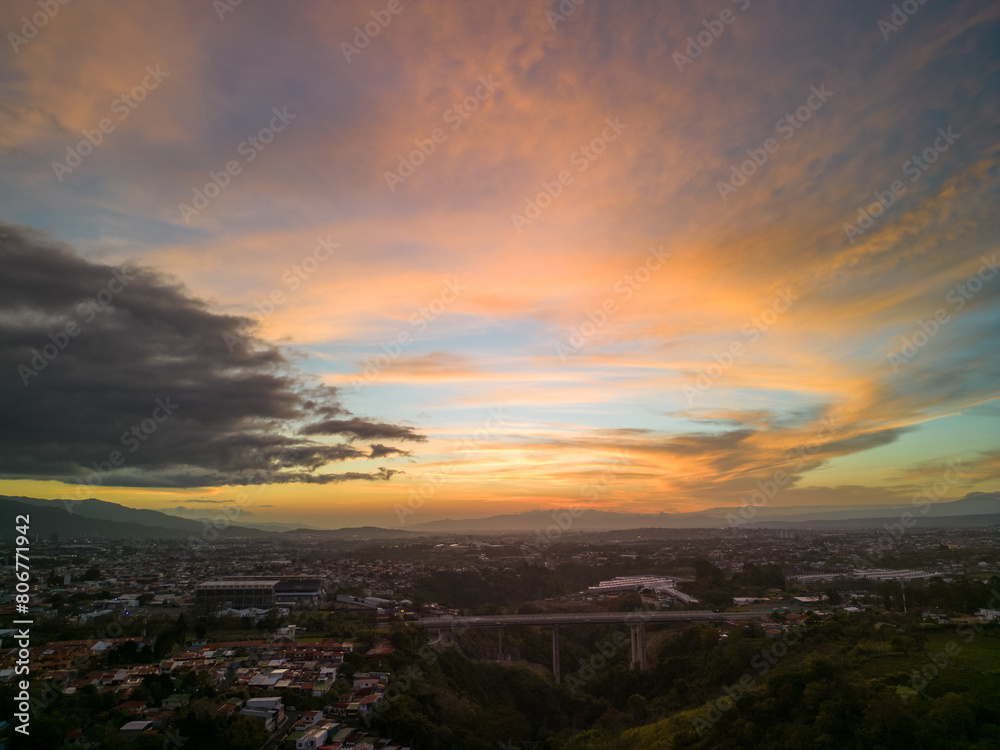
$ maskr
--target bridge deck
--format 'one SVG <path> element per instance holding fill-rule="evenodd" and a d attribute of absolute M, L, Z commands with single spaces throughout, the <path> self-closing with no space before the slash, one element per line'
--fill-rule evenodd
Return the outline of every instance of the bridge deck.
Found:
<path fill-rule="evenodd" d="M 753 612 L 743 612 L 721 613 L 706 611 L 687 611 L 680 612 L 569 613 L 555 614 L 426 617 L 410 622 L 415 626 L 432 629 L 472 628 L 523 625 L 550 626 L 554 625 L 621 624 L 741 620 L 769 620 L 767 613 Z"/>

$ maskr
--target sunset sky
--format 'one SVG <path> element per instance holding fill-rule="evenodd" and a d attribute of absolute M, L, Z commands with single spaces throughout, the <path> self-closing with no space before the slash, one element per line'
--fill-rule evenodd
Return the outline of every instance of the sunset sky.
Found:
<path fill-rule="evenodd" d="M 770 502 L 776 506 L 900 503 L 935 486 L 951 461 L 961 472 L 936 499 L 1000 490 L 1000 217 L 1000 4 L 911 0 L 894 18 L 893 3 L 696 2 L 508 2 L 68 3 L 50 17 L 29 0 L 5 3 L 0 61 L 0 219 L 2 374 L 0 493 L 48 498 L 92 496 L 141 508 L 211 508 L 249 490 L 254 519 L 331 526 L 388 526 L 579 505 L 639 513 L 742 505 L 753 488 L 784 470 L 792 479 Z M 132 452 L 120 435 L 170 397 L 177 406 Z M 146 269 L 87 316 L 78 309 L 122 269 Z M 42 370 L 30 361 L 70 321 L 82 330 Z M 94 482 L 92 471 L 115 449 L 125 462 Z M 261 490 L 246 486 L 268 466 L 276 472 Z M 275 451 L 292 445 L 299 456 L 282 464 Z"/>

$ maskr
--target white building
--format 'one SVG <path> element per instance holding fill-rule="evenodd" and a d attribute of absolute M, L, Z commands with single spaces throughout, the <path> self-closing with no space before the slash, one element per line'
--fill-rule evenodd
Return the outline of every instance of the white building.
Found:
<path fill-rule="evenodd" d="M 671 597 L 685 604 L 698 603 L 697 599 L 676 589 L 676 583 L 686 579 L 651 575 L 617 577 L 611 580 L 601 582 L 594 586 L 588 587 L 587 592 L 596 595 L 618 593 L 636 590 L 649 589 L 657 593 Z"/>
<path fill-rule="evenodd" d="M 327 728 L 319 727 L 313 727 L 308 730 L 300 737 L 296 741 L 296 750 L 312 750 L 326 743 L 328 732 Z"/>
<path fill-rule="evenodd" d="M 907 570 L 872 569 L 855 569 L 850 577 L 880 581 L 890 581 L 913 580 L 930 578 L 939 574 L 922 571 Z"/>
<path fill-rule="evenodd" d="M 137 720 L 131 721 L 123 725 L 120 729 L 121 736 L 128 741 L 133 741 L 138 738 L 139 734 L 152 728 L 154 722 L 150 721 Z"/>
<path fill-rule="evenodd" d="M 275 730 L 284 717 L 282 699 L 278 697 L 266 697 L 262 698 L 252 698 L 247 701 L 245 707 L 240 711 L 241 715 L 261 719 L 269 732 Z"/>
<path fill-rule="evenodd" d="M 353 680 L 353 688 L 363 688 L 376 687 L 380 685 L 384 686 L 388 684 L 389 677 L 389 673 L 381 672 L 374 672 L 360 673 L 354 673 Z"/>

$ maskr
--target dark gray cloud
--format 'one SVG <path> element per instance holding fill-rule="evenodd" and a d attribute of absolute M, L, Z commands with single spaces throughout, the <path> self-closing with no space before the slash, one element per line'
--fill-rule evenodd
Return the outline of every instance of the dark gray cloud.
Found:
<path fill-rule="evenodd" d="M 418 441 L 425 441 L 426 437 L 417 433 L 410 427 L 375 422 L 362 418 L 354 417 L 349 419 L 331 419 L 308 425 L 299 431 L 304 435 L 347 435 L 359 439 L 392 439 Z"/>
<path fill-rule="evenodd" d="M 828 442 L 821 446 L 821 450 L 825 453 L 837 454 L 858 452 L 880 447 L 896 442 L 902 436 L 917 429 L 916 425 L 897 428 L 889 428 L 859 435 L 844 439 Z"/>
<path fill-rule="evenodd" d="M 380 444 L 373 444 L 370 446 L 371 450 L 368 457 L 371 458 L 379 458 L 391 455 L 411 456 L 411 452 Z"/>
<path fill-rule="evenodd" d="M 724 455 L 735 450 L 760 432 L 751 428 L 737 429 L 716 434 L 704 433 L 687 433 L 674 436 L 665 441 L 661 446 L 661 450 L 671 454 L 686 456 Z"/>
<path fill-rule="evenodd" d="M 423 441 L 414 428 L 355 417 L 340 402 L 336 388 L 319 385 L 301 372 L 283 349 L 257 337 L 248 317 L 215 313 L 176 281 L 153 269 L 111 266 L 88 260 L 28 229 L 0 224 L 0 304 L 0 477 L 52 479 L 68 482 L 122 486 L 199 486 L 277 482 L 327 483 L 354 480 L 388 480 L 396 470 L 319 474 L 318 470 L 333 462 L 409 454 L 391 446 L 372 444 L 367 452 L 349 443 L 356 439 Z M 304 436 L 341 436 L 346 442 L 329 443 Z"/>
<path fill-rule="evenodd" d="M 190 518 L 215 518 L 220 517 L 221 510 L 218 508 L 193 508 L 182 505 L 178 505 L 174 507 L 160 509 L 161 512 L 172 515 Z M 239 508 L 239 518 L 243 519 L 254 515 L 251 511 L 245 508 Z M 233 507 L 232 500 L 226 505 Z"/>
<path fill-rule="evenodd" d="M 348 472 L 337 474 L 300 474 L 296 481 L 312 484 L 325 484 L 356 480 L 379 481 L 386 481 L 396 474 L 406 473 L 401 471 L 383 467 L 379 467 L 378 471 L 374 473 Z"/>

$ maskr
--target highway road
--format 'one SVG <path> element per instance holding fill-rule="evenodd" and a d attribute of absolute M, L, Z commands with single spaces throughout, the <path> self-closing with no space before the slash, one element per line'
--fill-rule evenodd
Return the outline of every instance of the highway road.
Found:
<path fill-rule="evenodd" d="M 572 613 L 518 615 L 470 616 L 455 616 L 427 617 L 412 621 L 411 625 L 431 629 L 476 628 L 521 625 L 549 626 L 554 625 L 622 624 L 740 620 L 769 620 L 767 613 L 751 612 L 720 613 L 708 611 L 658 612 Z"/>

